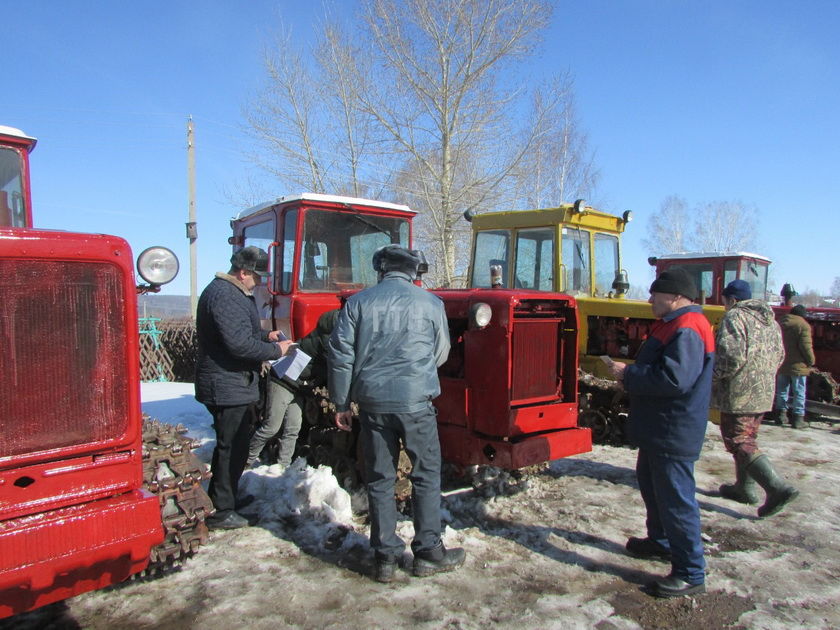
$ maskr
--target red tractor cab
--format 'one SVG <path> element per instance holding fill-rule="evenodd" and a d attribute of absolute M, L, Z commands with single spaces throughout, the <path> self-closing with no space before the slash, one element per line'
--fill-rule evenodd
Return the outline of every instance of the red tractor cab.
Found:
<path fill-rule="evenodd" d="M 784 285 L 780 296 L 767 292 L 768 268 L 771 260 L 757 254 L 734 252 L 717 254 L 703 253 L 683 253 L 649 258 L 649 263 L 655 266 L 658 274 L 666 269 L 678 266 L 687 270 L 701 289 L 706 304 L 723 304 L 722 290 L 731 280 L 742 279 L 750 283 L 753 297 L 758 297 L 771 302 L 777 321 L 790 311 L 791 305 L 796 303 L 796 293 L 789 284 Z M 816 364 L 816 371 L 809 376 L 807 398 L 811 401 L 839 404 L 840 398 L 840 308 L 819 306 L 808 308 L 805 318 L 811 326 Z M 790 305 L 783 304 L 786 299 L 792 300 Z"/>
<path fill-rule="evenodd" d="M 566 295 L 522 290 L 475 289 L 433 291 L 443 300 L 449 323 L 451 350 L 449 359 L 439 370 L 443 392 L 436 402 L 443 459 L 461 465 L 491 464 L 507 468 L 519 468 L 592 449 L 590 430 L 577 426 L 577 315 L 575 299 Z M 413 212 L 407 206 L 362 199 L 308 193 L 279 199 L 247 210 L 232 220 L 234 249 L 256 244 L 270 253 L 270 278 L 257 298 L 267 328 L 280 329 L 296 340 L 311 331 L 322 313 L 340 306 L 342 297 L 378 283 L 370 261 L 377 248 L 392 243 L 411 248 Z M 358 444 L 332 429 L 330 417 L 314 417 L 329 404 L 323 401 L 307 405 L 308 435 L 303 446 L 311 453 L 330 451 L 326 461 L 336 471 L 355 466 Z"/>
<path fill-rule="evenodd" d="M 668 268 L 681 267 L 691 275 L 701 293 L 700 303 L 716 305 L 724 305 L 722 292 L 728 283 L 736 279 L 743 279 L 751 286 L 753 296 L 768 300 L 767 288 L 768 270 L 771 260 L 757 254 L 742 252 L 730 252 L 728 253 L 678 253 L 648 258 L 649 264 L 656 267 L 657 275 Z"/>
<path fill-rule="evenodd" d="M 182 539 L 188 550 L 207 534 L 201 514 L 198 539 L 187 536 L 197 523 L 178 506 L 182 492 L 200 483 L 201 475 L 174 491 L 169 481 L 182 483 L 179 466 L 164 446 L 153 453 L 147 449 L 140 403 L 139 348 L 136 291 L 132 252 L 125 240 L 112 236 L 32 229 L 28 155 L 36 140 L 11 127 L 0 127 L 0 404 L 0 619 L 90 590 L 114 584 L 148 567 L 151 557 L 171 558 Z M 170 470 L 169 479 L 155 478 L 159 461 Z M 168 525 L 163 522 L 161 504 L 169 500 Z M 161 258 L 156 257 L 151 275 L 159 274 Z M 160 492 L 149 492 L 149 476 Z M 141 276 L 147 272 L 146 263 L 140 265 Z M 175 276 L 167 273 L 161 284 Z M 182 459 L 190 452 L 180 448 Z"/>
<path fill-rule="evenodd" d="M 29 155 L 38 140 L 28 136 L 18 129 L 0 125 L 0 227 L 28 227 L 32 225 L 32 217 L 29 166 Z"/>

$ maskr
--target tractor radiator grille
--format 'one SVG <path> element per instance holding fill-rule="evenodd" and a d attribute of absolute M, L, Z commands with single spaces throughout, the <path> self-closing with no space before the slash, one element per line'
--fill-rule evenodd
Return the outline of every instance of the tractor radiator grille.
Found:
<path fill-rule="evenodd" d="M 0 420 L 0 458 L 118 438 L 125 433 L 129 416 L 129 396 L 125 372 L 127 363 L 125 302 L 120 270 L 115 266 L 103 263 L 0 259 Z"/>
<path fill-rule="evenodd" d="M 556 397 L 558 386 L 558 347 L 560 324 L 558 320 L 537 320 L 515 319 L 512 341 L 512 387 L 511 396 L 512 402 Z"/>

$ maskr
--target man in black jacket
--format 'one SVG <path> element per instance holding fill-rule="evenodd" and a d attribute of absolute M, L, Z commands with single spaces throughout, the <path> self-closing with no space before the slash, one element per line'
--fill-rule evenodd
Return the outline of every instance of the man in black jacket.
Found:
<path fill-rule="evenodd" d="M 233 529 L 247 525 L 248 521 L 235 511 L 238 485 L 247 457 L 252 406 L 259 398 L 258 383 L 261 363 L 266 360 L 277 359 L 285 353 L 292 341 L 280 341 L 280 331 L 262 331 L 258 312 L 252 292 L 268 271 L 268 257 L 265 251 L 250 245 L 238 251 L 231 258 L 231 270 L 227 273 L 218 273 L 201 294 L 196 315 L 198 350 L 195 381 L 196 399 L 205 405 L 213 417 L 216 443 L 212 459 L 212 477 L 208 492 L 216 511 L 206 522 L 211 529 Z"/>

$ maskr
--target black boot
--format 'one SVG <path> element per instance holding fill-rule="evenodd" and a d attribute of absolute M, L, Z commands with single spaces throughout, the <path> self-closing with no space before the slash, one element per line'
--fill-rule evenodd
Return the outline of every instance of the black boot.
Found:
<path fill-rule="evenodd" d="M 764 418 L 768 423 L 772 423 L 776 425 L 782 425 L 782 410 L 777 409 L 773 409 L 773 410 L 765 414 Z"/>
<path fill-rule="evenodd" d="M 803 415 L 795 414 L 791 416 L 791 423 L 794 429 L 803 429 L 808 428 L 808 424 L 805 420 Z"/>
<path fill-rule="evenodd" d="M 394 581 L 398 564 L 398 560 L 396 557 L 387 555 L 382 555 L 377 552 L 375 555 L 374 578 L 377 582 L 385 583 L 389 583 Z"/>
<path fill-rule="evenodd" d="M 747 474 L 759 484 L 766 493 L 766 499 L 764 504 L 758 508 L 758 517 L 764 517 L 774 515 L 799 495 L 799 490 L 785 483 L 776 473 L 768 457 L 762 454 L 750 463 L 746 469 Z"/>
<path fill-rule="evenodd" d="M 461 548 L 446 549 L 442 542 L 439 546 L 434 549 L 425 551 L 419 551 L 415 553 L 413 568 L 413 575 L 419 577 L 427 577 L 438 573 L 452 571 L 461 566 L 465 560 L 465 551 Z"/>
<path fill-rule="evenodd" d="M 756 492 L 756 484 L 754 479 L 746 473 L 746 468 L 750 462 L 746 464 L 739 464 L 736 460 L 736 482 L 733 484 L 724 484 L 719 487 L 719 492 L 722 497 L 742 503 L 752 505 L 757 503 L 759 498 Z"/>

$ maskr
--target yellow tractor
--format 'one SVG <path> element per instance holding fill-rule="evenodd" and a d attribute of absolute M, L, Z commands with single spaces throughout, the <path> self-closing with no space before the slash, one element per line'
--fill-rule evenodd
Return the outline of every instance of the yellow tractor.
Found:
<path fill-rule="evenodd" d="M 470 287 L 517 288 L 558 292 L 574 296 L 578 306 L 579 327 L 578 350 L 581 372 L 579 380 L 581 425 L 592 427 L 594 442 L 622 443 L 626 408 L 621 391 L 610 381 L 602 355 L 617 361 L 631 362 L 647 336 L 654 318 L 648 301 L 628 299 L 629 279 L 622 265 L 621 250 L 621 235 L 632 218 L 630 210 L 618 216 L 600 211 L 578 200 L 573 203 L 545 209 L 494 212 L 465 216 L 472 224 L 473 237 L 468 280 Z M 703 305 L 704 313 L 715 327 L 722 318 L 725 310 L 720 306 Z"/>

